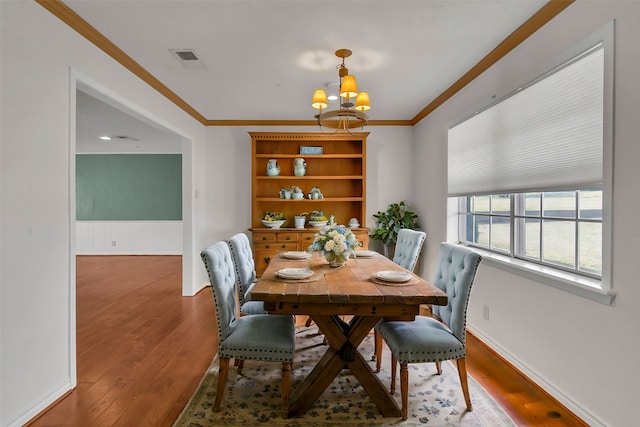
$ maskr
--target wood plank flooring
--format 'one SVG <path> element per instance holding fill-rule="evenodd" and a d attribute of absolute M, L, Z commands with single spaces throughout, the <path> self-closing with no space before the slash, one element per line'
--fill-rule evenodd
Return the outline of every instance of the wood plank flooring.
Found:
<path fill-rule="evenodd" d="M 171 426 L 189 399 L 214 356 L 217 342 L 213 301 L 210 290 L 206 289 L 193 297 L 181 297 L 181 256 L 77 256 L 77 352 L 78 386 L 30 422 L 28 426 Z M 487 348 L 471 334 L 467 344 L 468 351 L 467 364 L 469 373 L 500 403 L 519 426 L 587 426 L 585 424 Z"/>

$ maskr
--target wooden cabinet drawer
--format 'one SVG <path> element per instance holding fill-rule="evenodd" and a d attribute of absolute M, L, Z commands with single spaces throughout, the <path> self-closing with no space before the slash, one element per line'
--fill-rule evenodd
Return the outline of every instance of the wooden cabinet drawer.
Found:
<path fill-rule="evenodd" d="M 272 232 L 253 232 L 253 239 L 254 243 L 263 242 L 275 242 L 277 234 Z"/>
<path fill-rule="evenodd" d="M 254 252 L 263 251 L 270 251 L 274 253 L 278 252 L 287 251 L 297 251 L 298 246 L 297 240 L 292 242 L 281 242 L 259 243 L 254 243 Z"/>
<path fill-rule="evenodd" d="M 258 277 L 262 276 L 268 265 L 275 255 L 276 252 L 272 251 L 264 251 L 256 250 L 254 254 L 255 259 L 255 263 L 256 273 Z"/>
<path fill-rule="evenodd" d="M 362 248 L 364 249 L 368 249 L 368 245 L 369 237 L 367 232 L 355 232 L 354 234 L 357 240 L 361 242 L 362 244 Z"/>
<path fill-rule="evenodd" d="M 313 243 L 315 235 L 315 232 L 312 233 L 302 233 L 301 232 L 299 242 L 300 240 L 300 246 L 301 244 L 300 250 L 306 250 L 310 244 L 311 245 Z"/>
<path fill-rule="evenodd" d="M 276 234 L 276 240 L 279 242 L 292 242 L 297 243 L 298 239 L 298 233 L 292 232 L 279 232 L 277 233 Z"/>

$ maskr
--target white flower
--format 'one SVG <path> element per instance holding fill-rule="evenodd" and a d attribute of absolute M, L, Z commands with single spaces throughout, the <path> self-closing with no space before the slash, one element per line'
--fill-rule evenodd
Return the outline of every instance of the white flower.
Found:
<path fill-rule="evenodd" d="M 313 243 L 309 246 L 308 250 L 313 251 L 319 251 L 324 254 L 330 252 L 346 258 L 355 255 L 355 249 L 362 245 L 355 237 L 351 230 L 343 225 L 329 224 L 315 234 Z"/>

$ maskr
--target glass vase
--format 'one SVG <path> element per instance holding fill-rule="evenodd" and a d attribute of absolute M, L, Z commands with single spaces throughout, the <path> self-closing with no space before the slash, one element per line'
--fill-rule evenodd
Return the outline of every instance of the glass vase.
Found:
<path fill-rule="evenodd" d="M 337 254 L 333 252 L 325 252 L 324 254 L 325 258 L 331 267 L 339 267 L 344 265 L 347 261 L 349 257 L 347 254 Z"/>

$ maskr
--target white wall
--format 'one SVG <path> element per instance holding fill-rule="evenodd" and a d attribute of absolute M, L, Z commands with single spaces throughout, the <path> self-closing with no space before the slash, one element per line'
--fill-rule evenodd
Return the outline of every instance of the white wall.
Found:
<path fill-rule="evenodd" d="M 626 426 L 637 424 L 636 407 L 632 404 L 640 379 L 636 358 L 640 344 L 634 337 L 640 324 L 640 311 L 636 308 L 640 297 L 637 276 L 637 255 L 640 242 L 640 204 L 637 187 L 640 176 L 637 164 L 640 154 L 637 134 L 638 106 L 640 102 L 640 60 L 637 43 L 640 38 L 640 2 L 600 1 L 577 1 L 551 22 L 416 126 L 416 152 L 413 177 L 419 182 L 417 204 L 428 234 L 427 249 L 429 260 L 423 271 L 426 277 L 431 277 L 439 242 L 446 240 L 446 130 L 452 121 L 472 112 L 474 108 L 489 103 L 492 95 L 500 96 L 527 81 L 527 77 L 578 41 L 612 20 L 616 18 L 614 187 L 613 238 L 613 288 L 618 295 L 611 307 L 484 265 L 480 267 L 470 303 L 469 327 L 591 425 Z M 482 304 L 490 305 L 490 321 L 483 320 Z"/>
<path fill-rule="evenodd" d="M 185 203 L 190 207 L 184 214 L 183 220 L 193 224 L 195 236 L 203 225 L 203 199 L 194 197 L 203 193 L 204 177 L 202 155 L 206 129 L 72 30 L 35 2 L 1 1 L 0 5 L 1 97 L 1 205 L 0 209 L 1 251 L 1 370 L 0 425 L 21 425 L 75 384 L 75 320 L 72 309 L 75 305 L 75 258 L 71 252 L 74 248 L 74 196 L 71 191 L 73 180 L 73 118 L 75 113 L 71 73 L 77 73 L 122 98 L 155 121 L 191 141 L 183 144 L 183 155 L 192 156 L 194 164 L 189 166 L 191 181 L 186 183 Z M 203 280 L 199 241 L 188 234 L 184 239 L 184 256 L 191 267 L 184 270 L 188 288 L 195 289 Z"/>
<path fill-rule="evenodd" d="M 181 255 L 183 240 L 183 221 L 76 221 L 76 255 Z"/>

